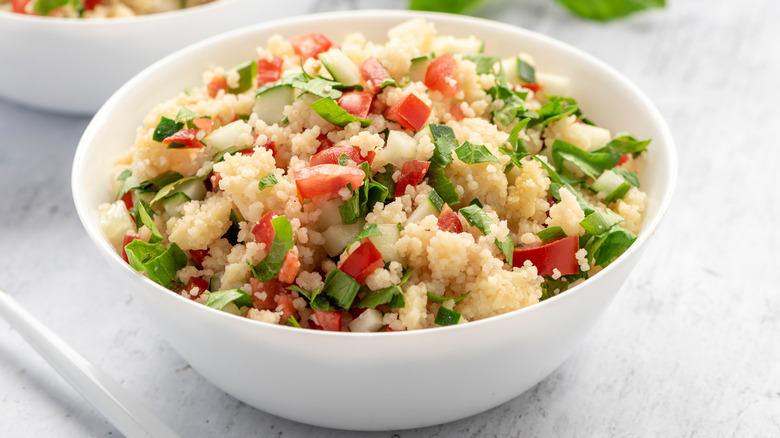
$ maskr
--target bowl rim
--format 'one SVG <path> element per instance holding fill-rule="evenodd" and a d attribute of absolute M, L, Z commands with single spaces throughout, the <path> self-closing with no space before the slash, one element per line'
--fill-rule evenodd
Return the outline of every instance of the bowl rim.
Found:
<path fill-rule="evenodd" d="M 96 18 L 56 17 L 22 14 L 9 11 L 0 11 L 0 20 L 16 21 L 20 23 L 29 23 L 35 26 L 46 26 L 54 29 L 62 27 L 68 30 L 75 26 L 81 28 L 99 28 L 102 33 L 109 27 L 124 26 L 140 24 L 150 24 L 168 19 L 185 18 L 195 14 L 207 13 L 212 9 L 220 8 L 233 3 L 246 3 L 259 0 L 217 0 L 211 2 L 180 9 L 156 13 L 126 17 L 106 17 Z"/>
<path fill-rule="evenodd" d="M 97 206 L 87 206 L 80 191 L 81 176 L 79 170 L 86 164 L 90 140 L 108 120 L 108 115 L 126 95 L 139 83 L 143 83 L 161 67 L 179 58 L 185 58 L 197 53 L 200 48 L 226 40 L 244 37 L 255 32 L 281 26 L 331 20 L 339 18 L 354 19 L 380 16 L 402 19 L 421 18 L 470 25 L 476 24 L 487 25 L 504 33 L 520 33 L 531 38 L 550 44 L 563 51 L 580 57 L 612 76 L 637 97 L 657 127 L 667 151 L 666 161 L 657 165 L 666 165 L 669 170 L 665 181 L 658 181 L 667 188 L 660 198 L 655 214 L 646 225 L 635 241 L 618 259 L 583 283 L 573 287 L 565 292 L 534 304 L 502 314 L 462 324 L 408 331 L 360 333 L 356 332 L 333 332 L 318 330 L 305 330 L 280 324 L 270 324 L 230 314 L 204 305 L 174 294 L 188 305 L 196 306 L 206 312 L 216 312 L 226 318 L 233 318 L 235 324 L 248 324 L 288 336 L 322 336 L 330 338 L 369 338 L 373 339 L 409 336 L 437 336 L 497 324 L 507 319 L 522 317 L 526 313 L 543 309 L 587 292 L 583 284 L 595 284 L 641 249 L 656 231 L 671 205 L 678 177 L 678 157 L 673 137 L 669 128 L 657 107 L 641 89 L 613 67 L 590 54 L 558 39 L 518 26 L 482 18 L 444 13 L 378 9 L 324 12 L 273 20 L 235 29 L 186 46 L 162 58 L 143 69 L 116 91 L 98 110 L 83 133 L 76 150 L 72 170 L 72 194 L 78 215 L 86 232 L 102 254 L 113 264 L 118 264 L 132 274 L 147 287 L 152 287 L 162 294 L 170 291 L 137 272 L 121 259 L 101 233 L 96 222 L 90 220 Z"/>

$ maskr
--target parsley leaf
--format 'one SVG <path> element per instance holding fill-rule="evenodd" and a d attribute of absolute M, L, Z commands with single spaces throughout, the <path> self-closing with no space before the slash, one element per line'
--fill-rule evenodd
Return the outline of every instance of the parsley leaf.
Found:
<path fill-rule="evenodd" d="M 473 164 L 491 162 L 501 163 L 500 162 L 497 157 L 484 145 L 475 145 L 466 140 L 462 145 L 455 149 L 456 154 L 460 160 L 467 164 Z"/>
<path fill-rule="evenodd" d="M 258 184 L 261 191 L 267 188 L 275 186 L 278 182 L 278 180 L 274 174 L 273 173 L 269 173 L 269 174 L 261 178 L 260 179 Z"/>
<path fill-rule="evenodd" d="M 179 247 L 176 243 L 172 243 L 167 249 L 162 242 L 148 243 L 140 239 L 136 239 L 125 246 L 125 250 L 128 257 L 129 264 L 136 270 L 146 272 L 149 278 L 159 284 L 168 287 L 175 278 L 177 271 L 187 265 L 188 257 Z"/>
<path fill-rule="evenodd" d="M 152 137 L 154 141 L 161 142 L 185 127 L 183 122 L 177 122 L 174 120 L 163 116 L 160 121 L 156 127 Z"/>
<path fill-rule="evenodd" d="M 206 305 L 216 309 L 221 310 L 228 304 L 232 302 L 239 307 L 252 305 L 252 297 L 241 289 L 230 289 L 228 290 L 222 290 L 208 293 L 208 299 Z"/>
<path fill-rule="evenodd" d="M 359 121 L 362 127 L 368 127 L 373 120 L 374 119 L 365 119 L 354 116 L 338 105 L 336 101 L 331 97 L 325 97 L 314 102 L 309 106 L 313 109 L 325 120 L 339 127 L 343 127 L 352 122 Z"/>

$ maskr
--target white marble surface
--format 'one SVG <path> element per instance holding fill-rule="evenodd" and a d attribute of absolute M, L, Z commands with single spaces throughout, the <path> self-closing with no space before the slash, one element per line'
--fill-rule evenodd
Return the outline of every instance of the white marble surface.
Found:
<path fill-rule="evenodd" d="M 81 227 L 72 204 L 69 181 L 73 152 L 89 118 L 47 114 L 0 101 L 0 285 L 81 352 L 140 398 L 181 436 L 466 437 L 489 436 L 780 436 L 780 287 L 775 277 L 780 267 L 780 197 L 777 193 L 775 170 L 780 159 L 777 128 L 780 123 L 780 25 L 780 3 L 774 0 L 675 0 L 664 10 L 605 25 L 575 19 L 549 0 L 489 0 L 477 14 L 536 30 L 586 50 L 619 69 L 651 96 L 667 119 L 677 141 L 680 159 L 680 180 L 673 206 L 643 261 L 582 346 L 561 368 L 528 392 L 488 412 L 453 423 L 417 430 L 364 434 L 316 428 L 280 419 L 240 403 L 198 376 L 159 336 L 129 294 L 118 288 Z M 0 322 L 0 437 L 79 437 L 115 435 L 119 433 L 73 390 L 4 322 Z M 375 6 L 400 7 L 406 2 L 332 1 L 293 3 L 289 12 Z"/>

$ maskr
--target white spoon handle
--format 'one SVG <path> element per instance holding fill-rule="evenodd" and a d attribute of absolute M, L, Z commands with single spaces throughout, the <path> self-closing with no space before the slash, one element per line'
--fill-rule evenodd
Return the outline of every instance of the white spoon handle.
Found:
<path fill-rule="evenodd" d="M 13 298 L 0 290 L 0 313 L 23 338 L 73 387 L 116 427 L 123 434 L 128 437 L 178 437 L 175 433 L 144 407 L 141 402 L 100 369 L 95 366 L 74 350 L 28 312 Z"/>

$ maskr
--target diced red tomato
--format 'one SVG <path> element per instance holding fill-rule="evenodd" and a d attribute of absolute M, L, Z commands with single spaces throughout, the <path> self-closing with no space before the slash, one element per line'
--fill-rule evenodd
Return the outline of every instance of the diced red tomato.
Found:
<path fill-rule="evenodd" d="M 31 0 L 11 0 L 12 12 L 25 14 L 27 5 Z"/>
<path fill-rule="evenodd" d="M 194 300 L 201 296 L 205 291 L 208 291 L 209 287 L 209 283 L 205 280 L 199 277 L 191 277 L 185 286 L 183 291 L 187 291 L 186 296 L 187 297 Z"/>
<path fill-rule="evenodd" d="M 514 249 L 513 258 L 513 266 L 521 268 L 526 260 L 530 260 L 533 264 L 537 268 L 539 275 L 553 275 L 553 270 L 556 269 L 563 275 L 577 274 L 579 271 L 579 265 L 576 258 L 576 253 L 579 249 L 578 236 L 574 235 L 547 242 L 523 245 Z"/>
<path fill-rule="evenodd" d="M 255 239 L 259 243 L 264 243 L 265 245 L 266 253 L 269 250 L 273 241 L 275 234 L 271 221 L 274 218 L 279 216 L 273 212 L 267 212 L 252 229 Z"/>
<path fill-rule="evenodd" d="M 296 312 L 296 310 L 293 304 L 293 300 L 292 296 L 288 294 L 279 295 L 277 306 L 275 309 L 276 313 L 282 311 L 281 322 L 284 323 Z"/>
<path fill-rule="evenodd" d="M 341 331 L 341 311 L 337 310 L 331 311 L 314 310 L 314 314 L 317 320 L 318 324 L 323 330 L 328 331 Z"/>
<path fill-rule="evenodd" d="M 288 293 L 285 285 L 276 279 L 273 279 L 265 283 L 261 282 L 255 277 L 251 277 L 250 282 L 252 293 L 251 299 L 252 297 L 253 306 L 259 310 L 274 310 L 278 307 L 277 296 L 282 296 Z"/>
<path fill-rule="evenodd" d="M 430 115 L 432 110 L 429 106 L 413 93 L 410 93 L 398 102 L 385 111 L 385 116 L 389 119 L 397 122 L 406 129 L 417 131 L 424 125 Z"/>
<path fill-rule="evenodd" d="M 300 262 L 297 249 L 293 249 L 288 251 L 284 259 L 280 270 L 277 277 L 282 283 L 291 284 L 294 282 L 300 267 Z"/>
<path fill-rule="evenodd" d="M 445 203 L 438 218 L 437 225 L 440 230 L 456 233 L 460 233 L 463 232 L 463 227 L 461 222 L 457 214 Z"/>
<path fill-rule="evenodd" d="M 125 248 L 128 244 L 135 240 L 140 239 L 140 236 L 134 233 L 130 233 L 132 234 L 127 234 L 124 236 L 121 254 L 122 257 L 125 262 L 129 262 Z"/>
<path fill-rule="evenodd" d="M 312 57 L 316 58 L 319 53 L 326 51 L 331 48 L 332 42 L 324 35 L 316 33 L 308 33 L 302 35 L 296 36 L 290 39 L 290 42 L 296 54 L 300 55 L 304 60 Z"/>
<path fill-rule="evenodd" d="M 211 187 L 210 191 L 217 190 L 219 187 L 219 183 L 222 179 L 220 174 L 217 172 L 213 172 L 213 171 L 209 174 L 208 181 Z"/>
<path fill-rule="evenodd" d="M 396 197 L 403 196 L 407 186 L 416 186 L 423 180 L 430 166 L 430 161 L 411 160 L 404 163 L 401 169 L 401 172 L 397 180 L 395 194 Z"/>
<path fill-rule="evenodd" d="M 384 82 L 393 80 L 386 68 L 374 57 L 371 57 L 361 62 L 358 66 L 362 77 L 366 82 L 369 89 L 375 93 L 379 91 L 381 86 Z"/>
<path fill-rule="evenodd" d="M 325 195 L 332 197 L 337 196 L 339 191 L 347 186 L 350 183 L 353 190 L 363 185 L 365 174 L 362 170 L 349 166 L 342 166 L 335 164 L 320 164 L 295 171 L 295 180 L 298 193 L 300 199 L 310 199 L 315 197 Z"/>
<path fill-rule="evenodd" d="M 202 250 L 191 250 L 189 251 L 191 258 L 192 256 L 193 261 L 199 269 L 203 269 L 203 261 L 205 257 L 209 255 L 209 249 L 204 249 Z"/>
<path fill-rule="evenodd" d="M 317 139 L 320 143 L 320 145 L 317 150 L 317 152 L 319 152 L 325 149 L 327 149 L 333 146 L 333 142 L 327 137 L 327 134 L 323 133 L 317 137 Z"/>
<path fill-rule="evenodd" d="M 352 91 L 343 93 L 338 99 L 336 103 L 348 113 L 359 118 L 366 118 L 370 110 L 373 99 L 373 94 L 369 92 Z"/>
<path fill-rule="evenodd" d="M 252 146 L 245 148 L 237 152 L 241 155 L 248 156 L 255 154 L 254 153 L 254 147 Z"/>
<path fill-rule="evenodd" d="M 617 166 L 620 166 L 625 163 L 631 160 L 632 158 L 631 154 L 625 154 L 621 156 L 617 164 Z"/>
<path fill-rule="evenodd" d="M 339 269 L 349 275 L 359 283 L 363 284 L 368 276 L 375 270 L 384 266 L 381 252 L 376 247 L 369 239 L 364 239 L 358 248 L 348 256 Z"/>
<path fill-rule="evenodd" d="M 275 143 L 271 140 L 268 140 L 263 146 L 264 148 L 270 150 L 272 153 L 272 155 L 275 159 L 276 157 L 276 147 Z"/>
<path fill-rule="evenodd" d="M 542 84 L 536 83 L 529 83 L 523 85 L 523 88 L 529 89 L 535 93 L 538 93 L 541 88 L 543 88 Z"/>
<path fill-rule="evenodd" d="M 453 103 L 450 109 L 450 113 L 455 120 L 458 121 L 462 120 L 466 117 L 465 116 L 459 103 Z"/>
<path fill-rule="evenodd" d="M 126 207 L 128 210 L 132 210 L 134 204 L 133 202 L 132 191 L 127 191 L 122 197 L 121 199 L 124 203 Z"/>
<path fill-rule="evenodd" d="M 364 162 L 372 163 L 375 156 L 375 152 L 371 151 L 367 153 L 366 157 L 361 156 L 361 148 L 354 146 L 335 146 L 318 152 L 310 159 L 310 165 L 314 166 L 322 164 L 338 164 L 338 161 L 342 154 L 346 155 L 357 164 Z"/>
<path fill-rule="evenodd" d="M 220 90 L 224 91 L 226 92 L 228 88 L 227 79 L 221 76 L 215 76 L 207 85 L 208 93 L 211 98 L 215 98 Z"/>
<path fill-rule="evenodd" d="M 453 57 L 450 53 L 445 53 L 431 60 L 426 70 L 424 79 L 424 83 L 430 90 L 438 91 L 446 98 L 454 97 L 461 89 L 454 78 L 457 66 Z"/>
<path fill-rule="evenodd" d="M 192 120 L 193 124 L 199 129 L 208 132 L 212 129 L 213 125 L 213 119 L 206 117 L 197 117 Z"/>
<path fill-rule="evenodd" d="M 103 0 L 84 0 L 84 9 L 87 10 L 93 10 L 96 6 L 101 5 L 105 5 L 105 1 Z"/>
<path fill-rule="evenodd" d="M 202 148 L 206 146 L 198 140 L 196 136 L 198 131 L 196 128 L 185 128 L 164 139 L 161 143 L 168 145 L 175 143 L 183 144 L 182 148 Z"/>
<path fill-rule="evenodd" d="M 257 87 L 261 86 L 267 83 L 271 83 L 277 81 L 281 76 L 282 58 L 275 56 L 268 58 L 262 58 L 257 61 Z"/>

